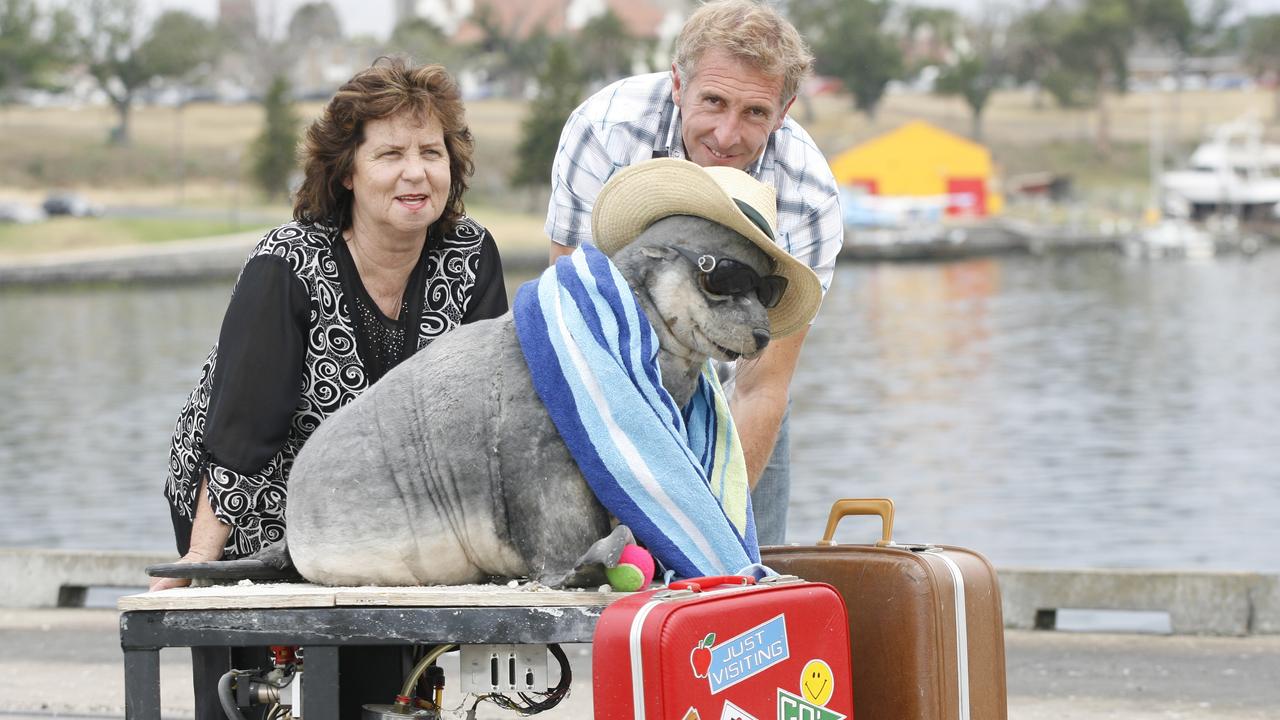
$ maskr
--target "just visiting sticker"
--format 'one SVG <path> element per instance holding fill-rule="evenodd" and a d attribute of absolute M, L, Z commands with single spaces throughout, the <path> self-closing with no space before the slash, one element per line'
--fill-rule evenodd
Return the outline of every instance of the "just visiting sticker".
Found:
<path fill-rule="evenodd" d="M 697 676 L 699 669 L 704 671 L 713 695 L 789 658 L 789 651 L 784 614 L 775 617 L 720 644 L 710 648 L 709 657 L 703 652 L 701 658 L 691 658 Z M 706 648 L 700 644 L 693 652 Z M 714 635 L 710 635 L 710 642 L 714 642 Z"/>

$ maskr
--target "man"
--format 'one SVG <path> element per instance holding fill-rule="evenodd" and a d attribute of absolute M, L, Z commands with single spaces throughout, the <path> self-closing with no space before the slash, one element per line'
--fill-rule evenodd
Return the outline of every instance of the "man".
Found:
<path fill-rule="evenodd" d="M 602 89 L 575 110 L 565 125 L 553 166 L 552 193 L 545 229 L 551 240 L 551 262 L 591 239 L 591 210 L 599 190 L 617 169 L 655 157 L 684 158 L 703 166 L 731 165 L 776 188 L 778 203 L 778 244 L 814 270 L 827 291 L 844 234 L 836 184 L 825 158 L 804 130 L 787 115 L 803 79 L 809 72 L 813 60 L 797 30 L 771 7 L 748 0 L 722 0 L 702 6 L 688 19 L 677 41 L 671 71 L 627 78 Z M 756 361 L 737 363 L 730 404 L 745 454 L 760 545 L 784 543 L 790 483 L 786 421 L 790 385 L 807 329 L 771 343 Z"/>

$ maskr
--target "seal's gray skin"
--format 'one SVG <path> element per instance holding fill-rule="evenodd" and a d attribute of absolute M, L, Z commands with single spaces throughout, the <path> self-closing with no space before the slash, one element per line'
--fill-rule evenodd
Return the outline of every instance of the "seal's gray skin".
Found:
<path fill-rule="evenodd" d="M 327 585 L 419 585 L 475 583 L 496 578 L 531 577 L 551 586 L 600 583 L 603 576 L 582 569 L 615 562 L 630 533 L 611 532 L 610 516 L 592 494 L 535 391 L 514 328 L 512 314 L 456 328 L 398 366 L 357 399 L 322 423 L 300 452 L 290 474 L 286 517 L 288 550 L 299 573 L 309 581 Z M 771 264 L 766 255 L 738 233 L 700 218 L 680 216 L 660 220 L 612 258 L 658 333 L 663 384 L 681 407 L 688 401 L 707 357 L 725 360 L 758 355 L 769 340 L 767 313 L 755 297 L 715 297 L 701 288 L 694 265 L 670 248 L 677 243 L 697 251 L 744 261 L 763 274 Z"/>

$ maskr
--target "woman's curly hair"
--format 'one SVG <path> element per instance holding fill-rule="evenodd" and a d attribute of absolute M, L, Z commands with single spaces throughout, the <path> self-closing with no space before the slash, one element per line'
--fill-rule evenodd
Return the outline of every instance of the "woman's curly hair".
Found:
<path fill-rule="evenodd" d="M 339 89 L 320 115 L 307 129 L 301 150 L 305 178 L 295 195 L 293 215 L 296 221 L 345 229 L 351 226 L 353 195 L 342 183 L 353 174 L 355 151 L 364 140 L 364 128 L 368 121 L 406 114 L 421 118 L 434 117 L 441 123 L 451 172 L 449 196 L 440 220 L 450 230 L 465 213 L 463 198 L 473 171 L 473 139 L 465 120 L 465 114 L 458 85 L 441 65 L 409 66 L 403 59 L 383 57 L 354 76 Z"/>

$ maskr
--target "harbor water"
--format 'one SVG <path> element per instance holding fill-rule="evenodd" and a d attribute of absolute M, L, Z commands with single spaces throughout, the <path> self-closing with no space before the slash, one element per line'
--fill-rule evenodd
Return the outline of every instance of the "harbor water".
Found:
<path fill-rule="evenodd" d="M 1280 466 L 1280 249 L 1201 262 L 1140 262 L 1105 252 L 1049 257 L 1012 256 L 937 263 L 840 265 L 793 382 L 791 541 L 812 543 L 822 532 L 831 501 L 839 497 L 889 496 L 897 503 L 896 539 L 974 546 L 1000 566 L 1115 567 L 1280 571 Z M 172 424 L 216 335 L 231 283 L 0 289 L 0 546 L 163 550 L 172 548 L 168 512 L 161 496 Z M 849 519 L 837 537 L 862 543 L 878 537 L 879 526 L 871 519 Z"/>

